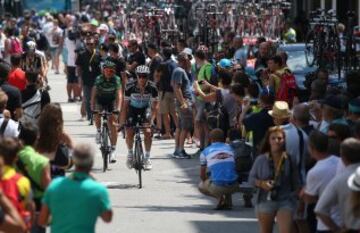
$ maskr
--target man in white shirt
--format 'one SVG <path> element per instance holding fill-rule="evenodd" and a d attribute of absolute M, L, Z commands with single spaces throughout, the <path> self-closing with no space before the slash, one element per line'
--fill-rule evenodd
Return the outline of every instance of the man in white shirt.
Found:
<path fill-rule="evenodd" d="M 311 157 L 317 161 L 314 167 L 310 169 L 306 177 L 306 184 L 304 189 L 302 190 L 301 195 L 304 201 L 308 204 L 315 204 L 324 191 L 326 187 L 335 176 L 336 174 L 336 169 L 340 160 L 339 158 L 333 155 L 329 155 L 327 151 L 328 151 L 329 140 L 327 135 L 324 134 L 319 131 L 313 131 L 309 137 L 308 149 L 310 153 Z M 339 226 L 340 222 L 340 218 L 338 208 L 339 207 L 335 206 L 331 209 L 331 216 Z M 318 218 L 317 227 L 317 232 L 328 232 L 330 229 Z"/>
<path fill-rule="evenodd" d="M 5 111 L 8 99 L 8 97 L 4 91 L 0 90 L 0 135 L 6 137 L 18 137 L 19 133 L 19 128 L 18 123 L 11 119 L 10 120 L 10 116 L 4 116 L 4 111 Z"/>

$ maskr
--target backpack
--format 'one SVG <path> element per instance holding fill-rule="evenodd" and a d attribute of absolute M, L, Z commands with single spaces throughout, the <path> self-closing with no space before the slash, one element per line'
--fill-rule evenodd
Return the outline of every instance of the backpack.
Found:
<path fill-rule="evenodd" d="M 251 145 L 244 140 L 242 139 L 240 140 L 236 140 L 230 143 L 231 148 L 233 149 L 235 160 L 235 167 L 238 174 L 242 181 L 247 179 L 248 174 L 251 169 L 253 162 L 253 149 Z"/>
<path fill-rule="evenodd" d="M 10 51 L 10 55 L 17 54 L 22 54 L 23 52 L 23 50 L 20 40 L 15 37 L 11 37 L 10 40 L 10 44 L 11 48 Z"/>
<path fill-rule="evenodd" d="M 276 94 L 276 100 L 279 101 L 284 101 L 288 102 L 289 106 L 291 106 L 296 95 L 296 83 L 295 76 L 292 74 L 294 73 L 288 72 L 287 71 L 281 76 L 280 81 L 280 85 L 278 90 Z"/>
<path fill-rule="evenodd" d="M 0 181 L 0 184 L 1 188 L 6 196 L 17 210 L 20 215 L 23 219 L 29 230 L 31 227 L 31 223 L 30 212 L 26 210 L 26 209 L 22 202 L 22 198 L 19 191 L 19 187 L 17 185 L 18 181 L 22 178 L 25 177 L 20 174 L 18 173 L 17 173 L 9 179 L 4 180 L 4 179 Z"/>
<path fill-rule="evenodd" d="M 22 123 L 29 122 L 30 122 L 36 125 L 41 112 L 41 102 L 42 92 L 39 90 L 37 90 L 36 93 L 32 97 L 22 104 L 23 111 L 23 115 L 20 120 Z"/>
<path fill-rule="evenodd" d="M 218 128 L 222 129 L 225 135 L 227 135 L 227 132 L 230 127 L 229 124 L 229 115 L 226 109 L 223 105 L 222 102 L 221 96 L 220 94 L 216 103 L 210 104 L 207 105 L 206 110 L 206 117 L 209 130 L 210 131 L 214 129 Z"/>

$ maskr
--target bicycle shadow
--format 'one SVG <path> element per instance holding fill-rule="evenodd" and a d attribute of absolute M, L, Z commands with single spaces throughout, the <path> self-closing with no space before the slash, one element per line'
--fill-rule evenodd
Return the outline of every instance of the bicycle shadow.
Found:
<path fill-rule="evenodd" d="M 138 189 L 139 186 L 136 184 L 125 184 L 117 182 L 101 182 L 102 184 L 106 186 L 106 188 L 111 189 L 119 189 L 123 190 L 130 189 Z"/>

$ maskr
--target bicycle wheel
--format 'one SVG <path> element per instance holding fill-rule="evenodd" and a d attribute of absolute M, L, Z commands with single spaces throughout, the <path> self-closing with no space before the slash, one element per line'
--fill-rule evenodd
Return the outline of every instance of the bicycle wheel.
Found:
<path fill-rule="evenodd" d="M 106 171 L 108 167 L 109 155 L 109 149 L 108 151 L 109 145 L 109 139 L 108 135 L 109 135 L 108 129 L 107 127 L 103 127 L 102 135 L 102 146 L 103 164 L 103 172 L 105 172 Z"/>
<path fill-rule="evenodd" d="M 141 141 L 136 141 L 135 144 L 135 168 L 138 174 L 139 184 L 139 189 L 143 188 L 142 187 L 142 178 L 143 160 L 143 152 L 142 148 Z"/>

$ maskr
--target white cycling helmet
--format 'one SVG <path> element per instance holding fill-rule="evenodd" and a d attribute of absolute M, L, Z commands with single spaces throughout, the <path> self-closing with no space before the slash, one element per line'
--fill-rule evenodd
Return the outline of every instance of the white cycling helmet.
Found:
<path fill-rule="evenodd" d="M 138 76 L 138 74 L 148 74 L 146 75 L 150 74 L 150 70 L 148 66 L 142 65 L 138 66 L 135 70 L 135 72 Z"/>

